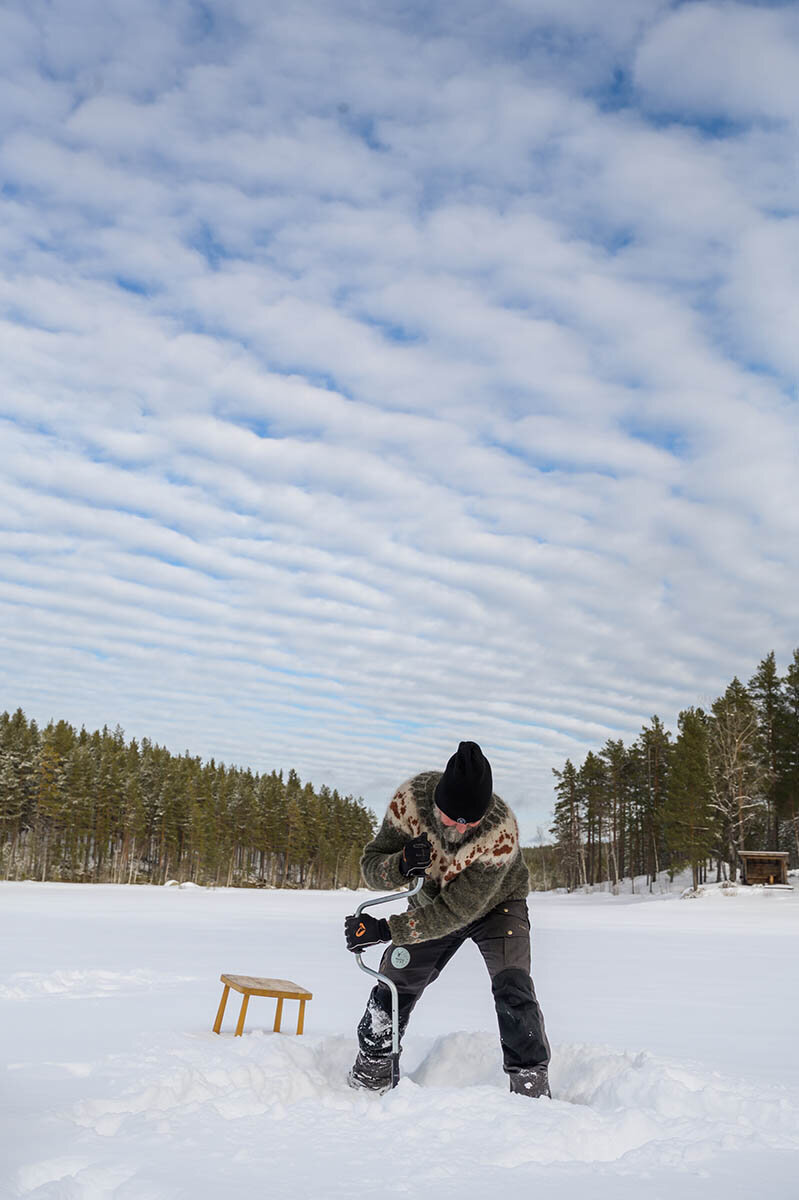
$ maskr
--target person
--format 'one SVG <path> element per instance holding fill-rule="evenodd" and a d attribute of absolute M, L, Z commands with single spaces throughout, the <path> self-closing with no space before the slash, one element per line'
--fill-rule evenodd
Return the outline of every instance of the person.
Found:
<path fill-rule="evenodd" d="M 402 887 L 412 875 L 427 874 L 423 888 L 410 900 L 408 910 L 380 920 L 366 913 L 345 919 L 347 949 L 354 951 L 385 942 L 405 947 L 411 957 L 404 968 L 392 966 L 392 946 L 384 952 L 379 970 L 397 984 L 400 1039 L 418 999 L 467 938 L 474 941 L 482 954 L 491 981 L 505 1070 L 511 1092 L 533 1097 L 550 1096 L 548 1069 L 550 1053 L 542 1015 L 531 977 L 530 925 L 526 900 L 530 877 L 520 849 L 517 822 L 511 810 L 493 790 L 491 766 L 477 743 L 463 740 L 443 771 L 419 773 L 396 790 L 377 835 L 364 849 L 360 867 L 368 887 L 379 891 Z M 356 1088 L 385 1093 L 392 1085 L 391 1056 L 391 998 L 388 986 L 379 982 L 373 989 L 357 1031 L 359 1051 L 347 1079 Z"/>

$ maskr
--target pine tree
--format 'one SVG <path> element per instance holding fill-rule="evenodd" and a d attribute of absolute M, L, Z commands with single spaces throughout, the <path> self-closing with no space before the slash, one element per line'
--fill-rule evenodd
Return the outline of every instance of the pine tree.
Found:
<path fill-rule="evenodd" d="M 664 817 L 664 827 L 667 845 L 677 859 L 686 861 L 691 865 L 694 889 L 698 887 L 701 868 L 714 847 L 715 832 L 711 799 L 711 784 L 708 761 L 708 724 L 706 714 L 700 709 L 691 708 L 680 713 L 678 722 L 679 734 L 672 749 Z"/>
<path fill-rule="evenodd" d="M 649 726 L 644 726 L 639 736 L 629 749 L 627 768 L 628 788 L 628 814 L 629 873 L 633 878 L 638 874 L 645 874 L 650 892 L 658 874 L 667 864 L 663 822 L 663 813 L 667 791 L 669 760 L 671 748 L 669 733 L 658 716 L 653 716 Z"/>
<path fill-rule="evenodd" d="M 36 760 L 36 782 L 34 827 L 35 835 L 34 868 L 44 881 L 48 876 L 48 866 L 52 869 L 58 858 L 58 835 L 61 827 L 65 804 L 65 780 L 64 761 L 60 752 L 52 722 L 45 730 Z"/>
<path fill-rule="evenodd" d="M 777 671 L 775 656 L 773 650 L 761 662 L 749 684 L 749 690 L 757 715 L 758 737 L 758 750 L 763 770 L 763 796 L 768 809 L 768 849 L 777 850 L 779 846 L 779 802 L 781 777 L 786 749 L 784 740 L 787 717 L 787 699 L 782 687 L 783 683 Z"/>
<path fill-rule="evenodd" d="M 783 737 L 782 776 L 780 782 L 780 803 L 781 815 L 789 822 L 797 855 L 799 857 L 799 649 L 795 649 L 784 679 L 784 701 L 785 723 Z"/>
<path fill-rule="evenodd" d="M 613 741 L 609 739 L 601 752 L 601 757 L 606 766 L 610 806 L 610 822 L 611 820 L 609 847 L 610 872 L 614 885 L 618 889 L 619 879 L 624 876 L 625 864 L 625 841 L 629 759 L 622 740 Z"/>
<path fill-rule="evenodd" d="M 570 890 L 587 882 L 585 854 L 583 839 L 583 823 L 578 772 L 571 761 L 567 759 L 562 771 L 552 770 L 557 782 L 555 790 L 558 797 L 554 812 L 554 818 L 551 831 L 557 840 L 562 865 L 567 881 L 567 886 Z"/>
<path fill-rule="evenodd" d="M 607 829 L 607 819 L 609 804 L 609 794 L 606 769 L 602 759 L 590 751 L 578 773 L 578 788 L 586 825 L 587 855 L 587 873 L 590 884 L 601 883 L 604 878 L 603 847 L 603 837 Z"/>

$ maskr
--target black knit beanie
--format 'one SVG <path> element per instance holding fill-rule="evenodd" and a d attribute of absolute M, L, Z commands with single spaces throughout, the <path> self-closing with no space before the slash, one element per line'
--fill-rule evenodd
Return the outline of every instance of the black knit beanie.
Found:
<path fill-rule="evenodd" d="M 434 800 L 437 807 L 451 819 L 460 822 L 474 822 L 483 817 L 491 802 L 493 787 L 491 766 L 476 742 L 461 742 L 456 753 L 451 757 L 434 793 Z"/>

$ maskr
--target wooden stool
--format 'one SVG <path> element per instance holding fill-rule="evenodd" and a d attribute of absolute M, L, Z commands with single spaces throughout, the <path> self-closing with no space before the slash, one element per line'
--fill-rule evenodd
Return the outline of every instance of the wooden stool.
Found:
<path fill-rule="evenodd" d="M 277 998 L 277 1003 L 273 1030 L 280 1033 L 283 1003 L 284 999 L 295 999 L 300 1001 L 296 1034 L 303 1034 L 305 1008 L 306 1002 L 312 998 L 312 993 L 290 981 L 278 979 L 260 978 L 222 973 L 220 978 L 225 986 L 212 1030 L 219 1035 L 230 988 L 244 995 L 234 1036 L 242 1036 L 250 995 L 273 997 Z"/>

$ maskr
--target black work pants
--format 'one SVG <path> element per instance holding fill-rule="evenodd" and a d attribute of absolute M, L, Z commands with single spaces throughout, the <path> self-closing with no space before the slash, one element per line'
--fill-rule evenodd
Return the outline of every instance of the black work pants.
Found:
<path fill-rule="evenodd" d="M 489 973 L 496 1010 L 505 1071 L 509 1073 L 549 1062 L 550 1054 L 542 1013 L 536 997 L 531 977 L 530 925 L 526 901 L 505 901 L 473 923 L 445 937 L 421 942 L 405 947 L 411 958 L 404 968 L 396 968 L 391 961 L 394 946 L 389 946 L 381 960 L 380 971 L 397 985 L 399 1006 L 399 1036 L 403 1036 L 412 1010 L 425 988 L 437 978 L 443 968 L 467 938 L 473 940 L 479 948 Z M 391 1055 L 391 993 L 383 983 L 377 983 L 357 1030 L 361 1052 L 373 1061 Z"/>

